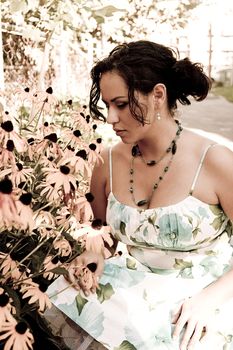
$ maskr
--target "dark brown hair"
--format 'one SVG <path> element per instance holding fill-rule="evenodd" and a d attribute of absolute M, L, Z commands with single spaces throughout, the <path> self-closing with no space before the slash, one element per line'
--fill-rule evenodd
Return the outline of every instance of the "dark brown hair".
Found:
<path fill-rule="evenodd" d="M 92 85 L 90 92 L 90 99 L 89 106 L 92 117 L 102 120 L 106 120 L 98 106 L 98 102 L 100 98 L 100 81 L 102 74 L 111 71 L 116 71 L 124 80 L 128 87 L 129 108 L 133 117 L 143 124 L 145 123 L 143 111 L 135 96 L 135 91 L 138 91 L 146 95 L 151 92 L 156 84 L 161 83 L 165 85 L 167 90 L 168 108 L 172 113 L 177 107 L 177 100 L 182 104 L 187 105 L 191 104 L 187 96 L 193 96 L 197 101 L 201 101 L 206 97 L 211 86 L 211 81 L 204 73 L 201 63 L 192 63 L 189 58 L 179 59 L 175 51 L 168 47 L 149 41 L 139 40 L 141 41 L 132 42 L 119 45 L 113 49 L 107 57 L 97 63 L 91 71 Z"/>

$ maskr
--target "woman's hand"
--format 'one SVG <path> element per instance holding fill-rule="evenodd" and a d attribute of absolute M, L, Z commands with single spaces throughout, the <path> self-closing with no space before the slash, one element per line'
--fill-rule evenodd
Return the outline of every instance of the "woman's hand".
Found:
<path fill-rule="evenodd" d="M 180 336 L 181 331 L 185 328 L 184 334 L 180 344 L 180 350 L 190 350 L 195 349 L 195 345 L 202 339 L 202 341 L 206 340 L 210 337 L 214 330 L 214 315 L 216 307 L 213 296 L 210 296 L 205 289 L 192 297 L 185 300 L 178 310 L 174 315 L 172 322 L 175 326 L 173 334 L 173 338 L 176 339 Z"/>
<path fill-rule="evenodd" d="M 98 254 L 90 251 L 85 251 L 72 261 L 68 268 L 68 274 L 67 278 L 77 290 L 82 290 L 87 296 L 91 293 L 95 293 L 98 286 L 98 281 L 103 272 L 104 266 L 104 259 L 102 254 Z"/>

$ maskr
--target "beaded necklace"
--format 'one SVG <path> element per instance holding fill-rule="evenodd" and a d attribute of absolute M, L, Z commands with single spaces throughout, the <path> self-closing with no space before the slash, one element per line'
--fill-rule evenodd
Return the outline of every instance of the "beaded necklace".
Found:
<path fill-rule="evenodd" d="M 179 121 L 177 120 L 174 121 L 177 123 L 178 127 L 175 137 L 171 142 L 169 146 L 158 160 L 152 160 L 146 161 L 143 156 L 137 144 L 132 147 L 132 151 L 131 152 L 133 157 L 140 156 L 144 163 L 149 166 L 153 166 L 157 164 L 163 160 L 167 154 L 171 152 L 174 153 L 176 152 L 176 142 L 178 139 L 182 130 L 182 127 Z"/>
<path fill-rule="evenodd" d="M 177 150 L 177 140 L 178 140 L 183 129 L 179 121 L 175 120 L 178 125 L 178 128 L 175 137 L 171 142 L 169 146 L 161 157 L 157 160 L 145 161 L 140 150 L 138 145 L 133 146 L 132 149 L 132 156 L 130 170 L 130 186 L 129 190 L 131 194 L 133 203 L 139 207 L 146 205 L 150 206 L 149 205 L 149 204 L 154 193 L 163 179 L 165 175 L 168 171 L 169 169 L 174 156 Z M 139 201 L 136 201 L 134 194 L 134 180 L 133 176 L 135 171 L 134 168 L 134 158 L 140 156 L 144 163 L 149 166 L 153 166 L 157 164 L 169 153 L 171 153 L 171 156 L 170 156 L 168 161 L 163 169 L 162 173 L 158 178 L 154 184 L 152 188 L 151 196 L 147 199 L 143 199 Z"/>

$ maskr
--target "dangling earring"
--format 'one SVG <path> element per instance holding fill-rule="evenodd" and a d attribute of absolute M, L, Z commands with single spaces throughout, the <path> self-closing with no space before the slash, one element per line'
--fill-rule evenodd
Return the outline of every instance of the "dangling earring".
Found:
<path fill-rule="evenodd" d="M 156 114 L 156 117 L 159 122 L 161 120 L 161 116 L 159 112 Z"/>

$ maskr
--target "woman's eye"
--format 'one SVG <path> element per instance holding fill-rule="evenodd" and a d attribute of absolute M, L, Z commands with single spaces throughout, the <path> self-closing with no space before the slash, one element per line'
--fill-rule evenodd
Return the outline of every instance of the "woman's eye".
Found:
<path fill-rule="evenodd" d="M 121 103 L 117 104 L 117 107 L 120 109 L 122 109 L 127 106 L 128 102 L 123 102 L 125 103 Z"/>

